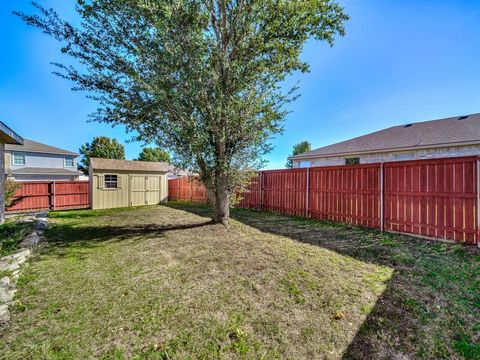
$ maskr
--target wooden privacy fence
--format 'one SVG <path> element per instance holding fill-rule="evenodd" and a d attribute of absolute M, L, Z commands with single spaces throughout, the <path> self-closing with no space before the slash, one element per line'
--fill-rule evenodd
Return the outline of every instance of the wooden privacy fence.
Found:
<path fill-rule="evenodd" d="M 480 217 L 478 210 L 480 202 L 479 186 L 480 170 L 479 157 L 465 157 L 341 166 L 262 171 L 252 179 L 238 207 L 264 210 L 358 225 L 383 230 L 401 232 L 473 244 L 479 243 L 480 233 L 479 229 Z M 193 200 L 188 184 L 189 179 L 180 178 L 169 181 L 169 199 L 174 200 Z M 206 202 L 206 191 L 205 196 L 195 200 Z M 196 188 L 203 186 L 196 181 Z"/>
<path fill-rule="evenodd" d="M 36 181 L 34 182 L 18 182 L 20 187 L 15 194 L 11 206 L 6 209 L 7 212 L 35 211 L 46 210 L 59 210 L 89 208 L 89 181 Z"/>
<path fill-rule="evenodd" d="M 169 179 L 168 184 L 168 192 L 169 200 L 180 200 L 196 202 L 205 203 L 208 201 L 207 191 L 205 187 L 198 178 L 186 176 L 182 177 L 173 179 Z"/>

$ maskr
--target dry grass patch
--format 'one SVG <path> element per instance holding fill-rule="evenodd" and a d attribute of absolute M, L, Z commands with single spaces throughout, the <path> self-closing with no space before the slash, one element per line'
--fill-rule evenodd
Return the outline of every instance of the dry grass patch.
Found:
<path fill-rule="evenodd" d="M 369 238 L 376 233 L 251 211 L 236 211 L 229 231 L 218 225 L 212 225 L 204 215 L 210 210 L 205 206 L 178 204 L 168 207 L 162 206 L 102 211 L 77 211 L 52 214 L 54 225 L 48 232 L 49 246 L 32 261 L 21 279 L 17 305 L 10 327 L 0 332 L 0 353 L 7 359 L 30 358 L 178 359 L 289 358 L 318 358 L 333 359 L 365 355 L 365 339 L 369 340 L 371 354 L 387 354 L 378 340 L 387 340 L 397 334 L 391 327 L 396 322 L 408 325 L 408 319 L 385 319 L 383 333 L 379 333 L 372 318 L 379 309 L 379 305 L 392 290 L 392 282 L 398 281 L 396 266 L 328 246 L 332 243 L 347 245 L 345 238 L 357 239 L 356 251 L 369 253 L 389 245 L 371 244 Z M 398 353 L 420 356 L 421 347 L 414 344 L 409 350 L 401 342 L 395 349 Z M 407 294 L 424 286 L 413 277 Z M 418 319 L 412 317 L 413 327 Z"/>

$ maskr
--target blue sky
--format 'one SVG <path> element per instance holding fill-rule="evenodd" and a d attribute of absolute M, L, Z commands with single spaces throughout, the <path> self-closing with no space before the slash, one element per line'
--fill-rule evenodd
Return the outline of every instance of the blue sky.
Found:
<path fill-rule="evenodd" d="M 312 41 L 306 46 L 303 56 L 311 65 L 311 73 L 292 76 L 287 83 L 299 81 L 301 97 L 288 107 L 291 111 L 286 120 L 284 133 L 273 140 L 276 149 L 267 156 L 269 168 L 281 168 L 295 143 L 308 139 L 315 148 L 394 125 L 471 113 L 480 112 L 480 1 L 476 0 L 382 0 L 341 0 L 351 18 L 347 25 L 347 35 L 337 40 L 333 48 Z M 84 143 L 99 135 L 114 137 L 125 144 L 127 159 L 136 158 L 141 148 L 141 143 L 125 143 L 130 137 L 122 128 L 112 128 L 106 124 L 87 123 L 87 115 L 95 110 L 96 104 L 85 98 L 85 94 L 69 91 L 72 84 L 51 74 L 53 68 L 49 62 L 68 62 L 60 52 L 58 43 L 36 29 L 28 27 L 11 14 L 12 10 L 34 11 L 27 1 L 7 1 L 0 4 L 0 21 L 2 28 L 0 35 L 0 119 L 26 138 L 75 151 Z M 75 19 L 72 0 L 47 0 L 39 3 L 55 7 L 64 18 Z"/>

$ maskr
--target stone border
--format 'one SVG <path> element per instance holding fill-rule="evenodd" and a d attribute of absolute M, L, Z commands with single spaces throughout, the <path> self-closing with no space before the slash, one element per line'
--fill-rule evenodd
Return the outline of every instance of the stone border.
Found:
<path fill-rule="evenodd" d="M 16 292 L 16 283 L 20 274 L 20 266 L 25 263 L 29 256 L 36 251 L 40 242 L 44 241 L 44 233 L 48 226 L 48 222 L 47 213 L 42 213 L 29 217 L 23 221 L 28 221 L 35 222 L 34 227 L 34 231 L 23 240 L 20 244 L 20 250 L 11 255 L 0 258 L 0 271 L 6 271 L 10 272 L 10 275 L 4 276 L 0 279 L 0 326 L 6 325 L 10 319 L 9 306 L 13 305 L 14 301 L 14 296 Z"/>

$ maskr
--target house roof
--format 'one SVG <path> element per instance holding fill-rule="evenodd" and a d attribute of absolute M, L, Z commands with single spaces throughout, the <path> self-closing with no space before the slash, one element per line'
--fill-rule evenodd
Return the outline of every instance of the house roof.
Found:
<path fill-rule="evenodd" d="M 0 143 L 11 144 L 16 144 L 20 145 L 23 144 L 24 140 L 22 137 L 15 133 L 15 132 L 2 122 L 0 122 Z"/>
<path fill-rule="evenodd" d="M 7 144 L 5 148 L 6 150 L 15 151 L 33 152 L 38 153 L 58 154 L 62 155 L 66 155 L 79 156 L 77 153 L 55 147 L 26 139 L 24 139 L 23 145 L 17 144 L 18 145 L 12 144 Z"/>
<path fill-rule="evenodd" d="M 169 164 L 165 162 L 153 162 L 141 161 L 119 160 L 114 159 L 94 158 L 90 158 L 90 167 L 94 170 L 108 170 L 113 171 L 117 170 L 128 171 L 135 171 L 158 172 L 169 172 Z"/>
<path fill-rule="evenodd" d="M 355 155 L 365 153 L 390 151 L 393 150 L 405 150 L 419 148 L 427 148 L 475 143 L 480 143 L 480 113 L 469 115 L 402 125 L 392 127 L 331 145 L 323 147 L 291 157 L 289 159 L 295 159 L 349 155 Z"/>
<path fill-rule="evenodd" d="M 10 170 L 13 175 L 62 175 L 77 176 L 80 174 L 76 171 L 68 170 L 69 169 L 55 168 L 45 168 L 29 167 L 25 167 L 23 168 L 22 168 Z"/>

